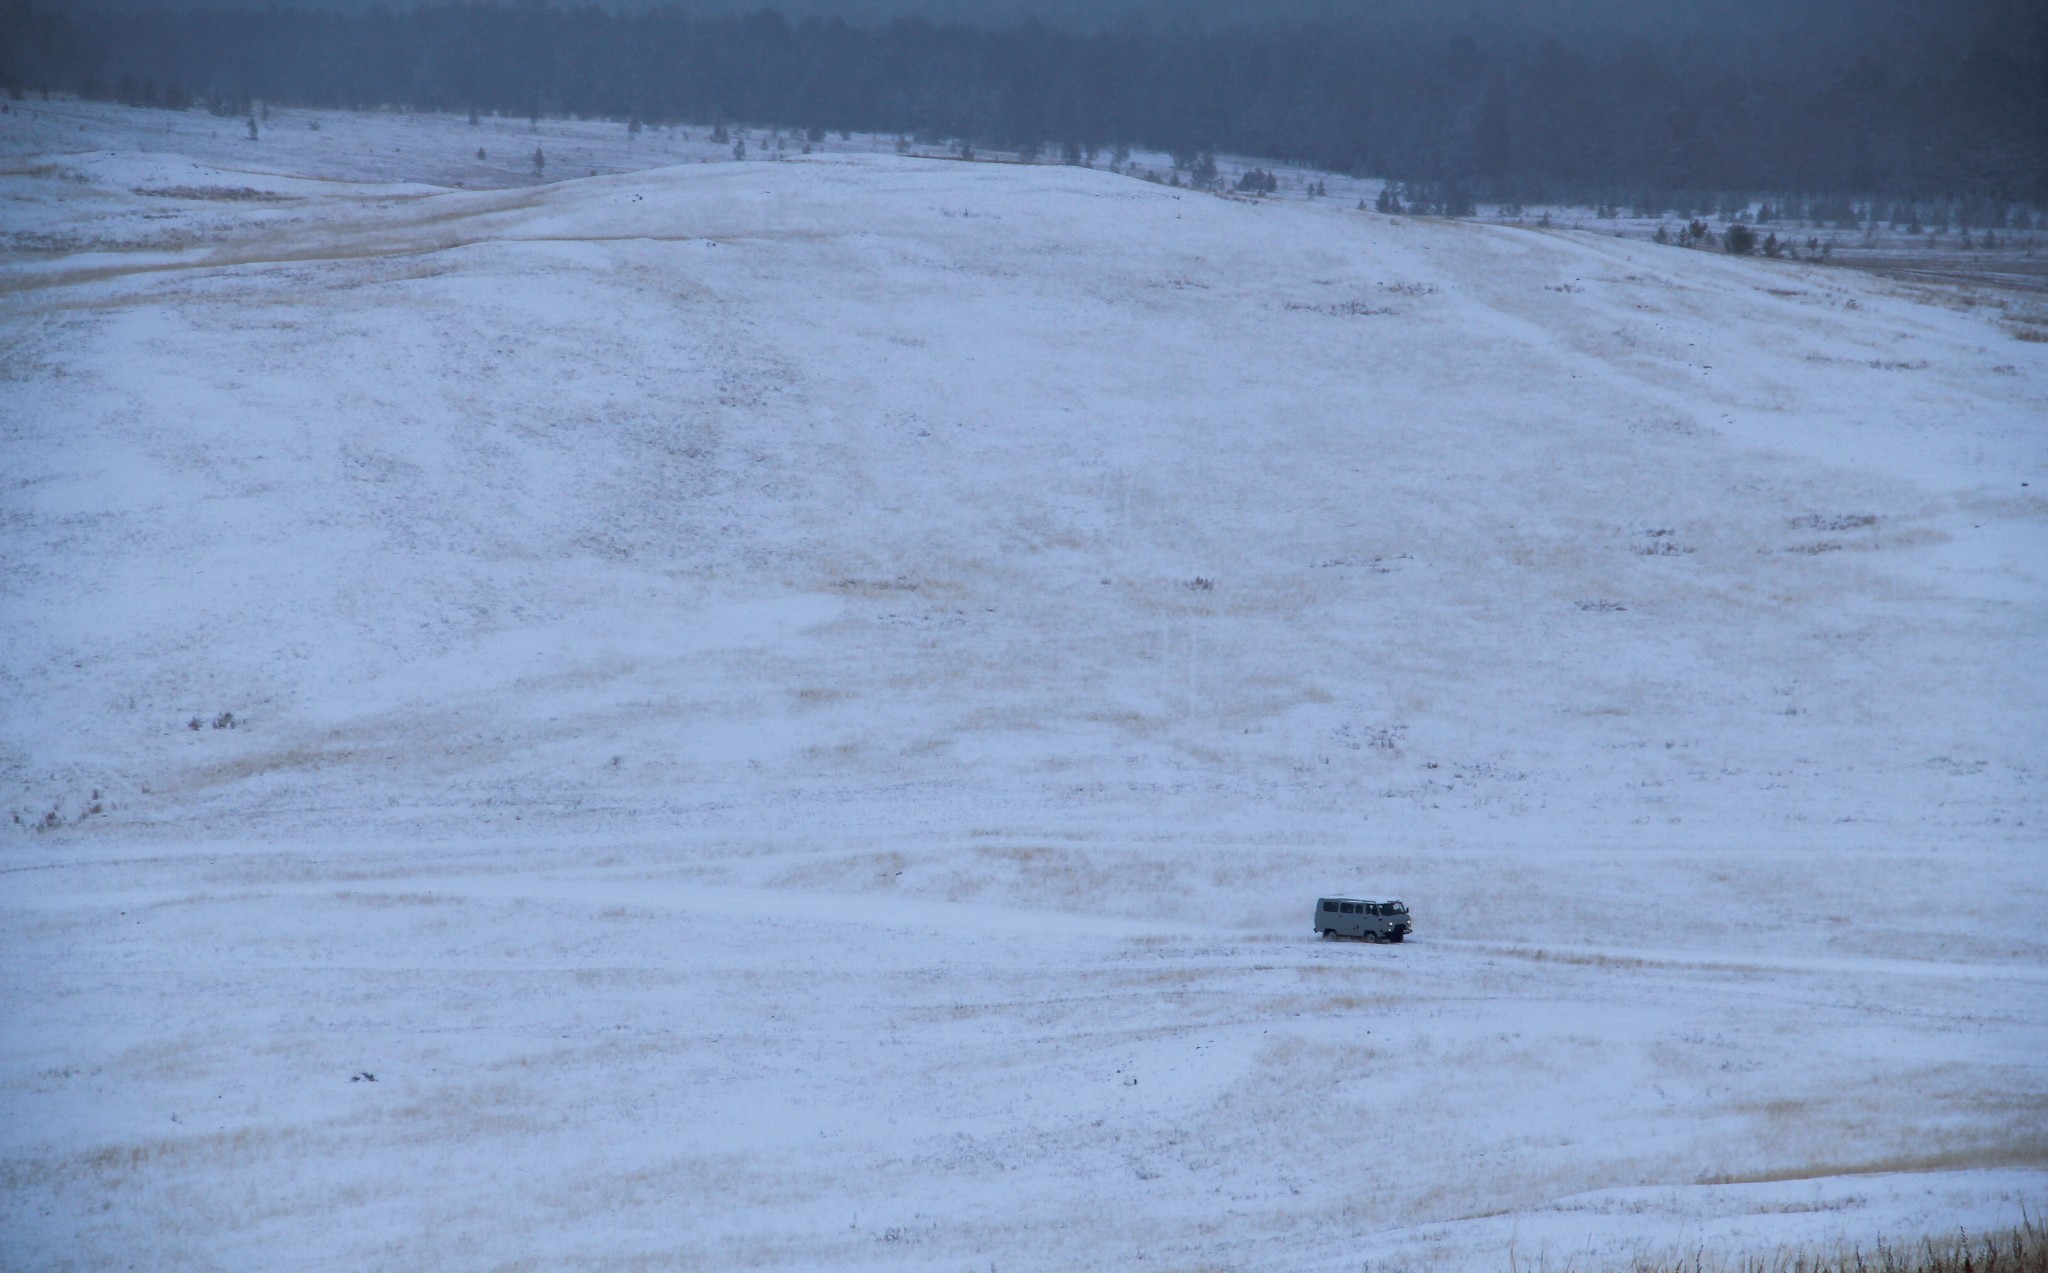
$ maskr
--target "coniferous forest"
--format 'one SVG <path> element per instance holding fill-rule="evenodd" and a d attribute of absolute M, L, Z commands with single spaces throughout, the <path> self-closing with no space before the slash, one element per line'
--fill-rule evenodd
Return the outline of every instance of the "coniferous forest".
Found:
<path fill-rule="evenodd" d="M 1175 28 L 1140 20 L 1091 31 L 1021 20 L 998 26 L 913 18 L 866 22 L 660 7 L 634 11 L 477 3 L 359 11 L 221 8 L 61 13 L 19 5 L 0 13 L 0 74 L 13 94 L 54 90 L 172 108 L 238 109 L 252 100 L 284 105 L 406 108 L 879 132 L 1047 153 L 1128 144 L 1183 154 L 1220 150 L 1414 182 L 1454 183 L 1480 198 L 1680 204 L 1726 190 L 2048 201 L 2048 9 L 2033 4 L 1787 3 L 1768 24 L 1667 31 L 1429 16 L 1426 5 L 1401 22 L 1322 17 Z"/>

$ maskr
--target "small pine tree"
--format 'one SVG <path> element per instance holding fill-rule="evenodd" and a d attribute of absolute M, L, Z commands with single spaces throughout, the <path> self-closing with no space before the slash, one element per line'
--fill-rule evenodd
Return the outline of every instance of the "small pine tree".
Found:
<path fill-rule="evenodd" d="M 1740 223 L 1728 225 L 1723 235 L 1723 246 L 1728 253 L 1738 255 L 1748 255 L 1755 251 L 1757 244 L 1757 238 L 1752 228 Z"/>
<path fill-rule="evenodd" d="M 478 161 L 482 161 L 487 158 L 485 148 L 479 147 L 474 155 Z"/>
<path fill-rule="evenodd" d="M 746 157 L 747 150 L 745 138 L 735 139 L 732 148 L 732 154 L 735 161 L 743 161 Z"/>
<path fill-rule="evenodd" d="M 544 175 L 546 160 L 543 149 L 537 145 L 532 158 L 533 173 L 537 177 Z"/>
<path fill-rule="evenodd" d="M 255 141 L 259 139 L 259 131 L 256 116 L 252 113 L 246 119 L 248 140 Z"/>
<path fill-rule="evenodd" d="M 718 122 L 710 133 L 710 142 L 722 146 L 728 144 L 731 140 L 727 129 L 723 122 Z"/>
<path fill-rule="evenodd" d="M 1403 211 L 1402 204 L 1394 182 L 1385 182 L 1375 201 L 1375 210 L 1383 214 L 1398 215 Z"/>

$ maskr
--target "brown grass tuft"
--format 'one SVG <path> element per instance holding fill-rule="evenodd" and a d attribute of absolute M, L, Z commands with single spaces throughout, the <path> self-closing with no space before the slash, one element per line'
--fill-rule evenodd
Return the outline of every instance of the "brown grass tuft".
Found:
<path fill-rule="evenodd" d="M 1880 1241 L 1871 1248 L 1843 1247 L 1827 1253 L 1786 1247 L 1767 1254 L 1746 1255 L 1732 1261 L 1698 1253 L 1636 1259 L 1633 1273 L 2048 1273 L 2048 1228 L 2028 1217 L 2020 1226 L 1998 1232 L 1973 1235 L 1959 1230 L 1955 1234 L 1895 1244 Z"/>

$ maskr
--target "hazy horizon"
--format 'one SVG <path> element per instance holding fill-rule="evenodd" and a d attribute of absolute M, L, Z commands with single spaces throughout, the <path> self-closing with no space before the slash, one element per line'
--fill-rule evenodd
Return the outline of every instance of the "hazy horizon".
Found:
<path fill-rule="evenodd" d="M 611 0 L 593 5 L 516 0 L 496 7 L 595 8 L 617 12 L 673 10 L 700 16 L 743 15 L 772 10 L 796 21 L 816 17 L 870 25 L 908 17 L 983 27 L 1012 26 L 1035 20 L 1046 25 L 1083 31 L 1152 24 L 1213 28 L 1241 24 L 1336 22 L 1349 25 L 1440 28 L 1483 37 L 1486 33 L 1584 35 L 1603 31 L 1617 38 L 1740 38 L 1795 31 L 1817 41 L 1832 31 L 1882 21 L 1906 32 L 1934 33 L 1950 22 L 1971 22 L 2002 10 L 2023 14 L 2024 6 L 2005 0 L 1963 0 L 1932 6 L 1900 0 L 1712 0 L 1701 3 L 1629 3 L 1625 0 L 1071 0 L 677 0 Z M 383 7 L 397 12 L 443 6 L 447 0 L 263 0 L 69 0 L 65 5 L 35 7 L 71 13 L 218 10 L 319 10 L 351 14 Z"/>

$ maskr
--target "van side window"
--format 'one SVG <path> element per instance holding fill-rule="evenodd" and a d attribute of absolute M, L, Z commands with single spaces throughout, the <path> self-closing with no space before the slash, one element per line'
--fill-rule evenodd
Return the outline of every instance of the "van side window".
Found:
<path fill-rule="evenodd" d="M 1324 899 L 1321 903 L 1321 909 L 1326 912 L 1333 912 L 1337 910 L 1337 904 L 1329 899 Z"/>
<path fill-rule="evenodd" d="M 1348 914 L 1356 913 L 1356 904 L 1352 903 L 1344 903 L 1342 906 L 1342 912 Z"/>

